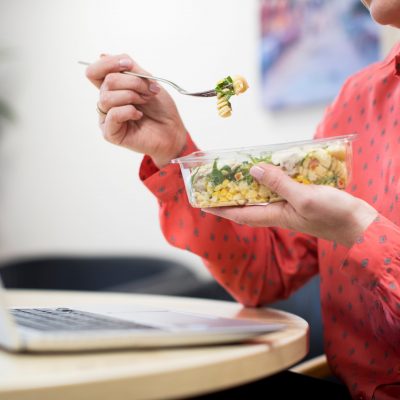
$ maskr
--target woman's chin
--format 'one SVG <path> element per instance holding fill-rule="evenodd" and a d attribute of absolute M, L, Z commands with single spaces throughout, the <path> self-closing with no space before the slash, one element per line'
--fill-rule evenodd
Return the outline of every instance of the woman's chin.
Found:
<path fill-rule="evenodd" d="M 372 17 L 378 24 L 383 25 L 390 25 L 399 28 L 400 26 L 400 10 L 397 5 L 395 11 L 389 7 L 382 6 L 378 1 L 378 3 L 372 2 L 370 8 L 370 12 Z"/>

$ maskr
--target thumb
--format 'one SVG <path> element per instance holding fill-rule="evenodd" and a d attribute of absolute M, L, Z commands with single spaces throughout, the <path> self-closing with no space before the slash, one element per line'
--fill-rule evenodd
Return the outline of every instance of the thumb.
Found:
<path fill-rule="evenodd" d="M 302 185 L 296 182 L 284 172 L 281 168 L 269 164 L 261 163 L 254 166 L 250 169 L 250 174 L 261 184 L 267 187 L 274 192 L 289 202 L 294 203 L 299 196 L 299 190 L 303 189 Z"/>

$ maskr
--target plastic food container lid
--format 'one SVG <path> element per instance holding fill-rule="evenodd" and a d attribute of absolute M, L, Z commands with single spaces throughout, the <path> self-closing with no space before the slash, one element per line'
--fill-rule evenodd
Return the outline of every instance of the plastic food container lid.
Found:
<path fill-rule="evenodd" d="M 266 154 L 286 149 L 297 147 L 306 147 L 310 146 L 310 150 L 317 147 L 328 146 L 332 144 L 353 142 L 359 136 L 356 134 L 348 134 L 350 135 L 345 135 L 320 139 L 297 141 L 267 145 L 226 149 L 217 149 L 206 151 L 196 151 L 186 156 L 177 158 L 170 161 L 172 163 L 192 163 L 190 162 L 198 163 L 198 162 L 202 163 L 213 162 L 216 158 L 223 159 L 235 159 L 241 156 L 246 157 L 253 154 L 255 155 Z"/>

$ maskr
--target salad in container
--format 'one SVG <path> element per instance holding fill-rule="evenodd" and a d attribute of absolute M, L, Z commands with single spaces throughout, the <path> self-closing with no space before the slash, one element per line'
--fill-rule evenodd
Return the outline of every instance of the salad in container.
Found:
<path fill-rule="evenodd" d="M 357 135 L 349 135 L 329 138 L 255 147 L 206 151 L 198 151 L 186 156 L 172 160 L 171 163 L 179 163 L 184 181 L 189 201 L 193 207 L 200 208 L 229 206 L 260 205 L 277 201 L 284 200 L 267 187 L 258 183 L 250 174 L 250 168 L 259 163 L 271 164 L 279 167 L 294 180 L 303 184 L 327 185 L 340 189 L 345 189 L 350 179 L 352 154 L 352 143 Z"/>

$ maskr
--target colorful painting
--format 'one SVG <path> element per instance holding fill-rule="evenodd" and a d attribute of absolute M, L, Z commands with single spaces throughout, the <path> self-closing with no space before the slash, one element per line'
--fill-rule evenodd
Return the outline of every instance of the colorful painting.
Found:
<path fill-rule="evenodd" d="M 328 102 L 333 99 L 348 76 L 367 65 L 377 60 L 379 56 L 379 39 L 378 28 L 371 18 L 368 11 L 359 0 L 261 0 L 261 30 L 262 34 L 261 51 L 262 84 L 263 102 L 268 109 L 273 110 Z"/>

